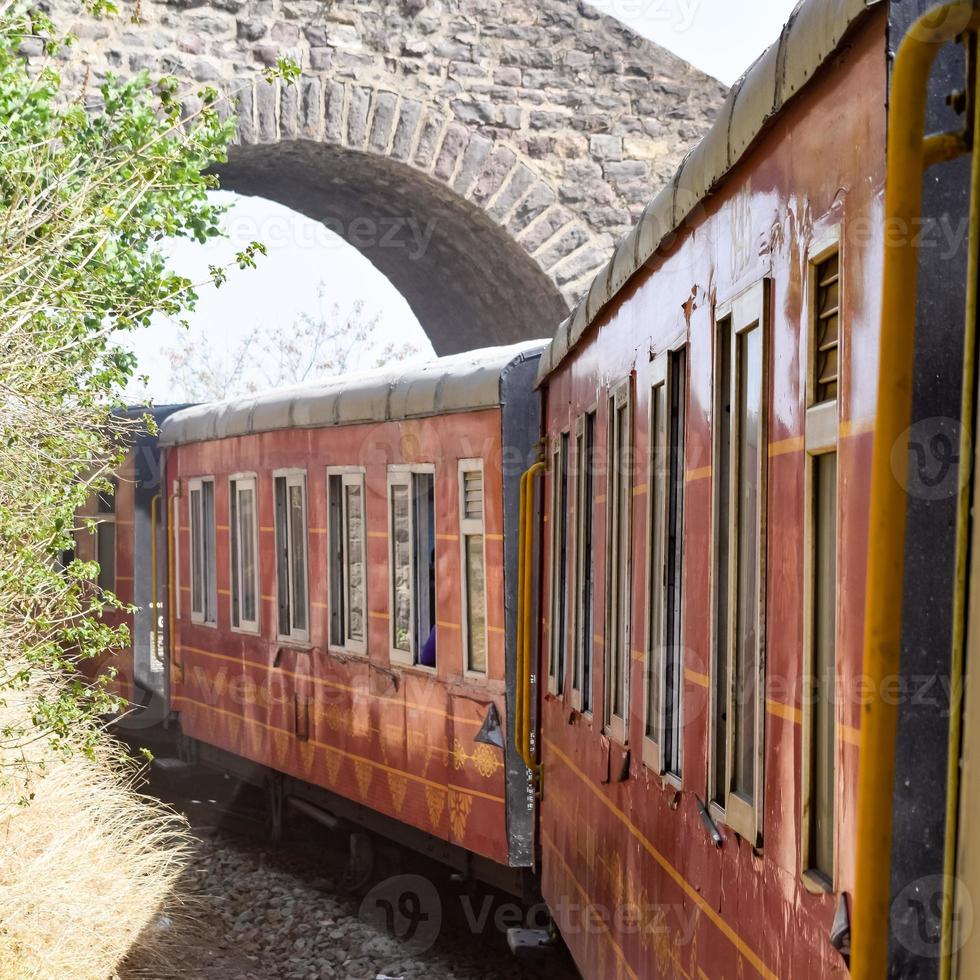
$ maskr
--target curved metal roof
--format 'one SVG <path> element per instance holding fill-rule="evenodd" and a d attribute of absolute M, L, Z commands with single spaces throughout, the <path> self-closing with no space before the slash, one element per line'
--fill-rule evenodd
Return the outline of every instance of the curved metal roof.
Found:
<path fill-rule="evenodd" d="M 737 164 L 768 123 L 794 95 L 804 88 L 839 46 L 847 33 L 868 11 L 885 0 L 803 0 L 796 6 L 778 41 L 767 49 L 732 89 L 712 129 L 686 157 L 671 182 L 653 200 L 629 235 L 620 243 L 608 263 L 599 271 L 589 291 L 568 319 L 562 323 L 540 361 L 537 381 L 539 385 L 560 365 L 608 303 Z"/>
<path fill-rule="evenodd" d="M 173 414 L 160 425 L 160 445 L 171 446 L 293 428 L 315 428 L 427 417 L 447 413 L 479 410 L 500 406 L 501 379 L 511 365 L 539 357 L 547 343 L 541 340 L 455 355 L 420 364 L 401 365 L 364 373 L 339 376 L 315 384 L 272 391 L 254 396 L 194 406 Z"/>

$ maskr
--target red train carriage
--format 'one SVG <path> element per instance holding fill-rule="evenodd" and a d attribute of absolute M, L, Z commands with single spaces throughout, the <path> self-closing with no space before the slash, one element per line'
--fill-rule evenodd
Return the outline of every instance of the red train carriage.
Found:
<path fill-rule="evenodd" d="M 89 677 L 110 666 L 118 673 L 111 690 L 128 703 L 141 709 L 138 716 L 132 712 L 120 721 L 121 727 L 146 727 L 163 721 L 168 674 L 165 606 L 167 591 L 166 543 L 166 505 L 157 437 L 138 421 L 149 415 L 158 426 L 166 417 L 186 406 L 159 406 L 155 408 L 134 407 L 126 411 L 126 416 L 137 423 L 127 436 L 131 441 L 125 460 L 113 478 L 114 493 L 93 494 L 78 513 L 79 522 L 94 523 L 94 533 L 83 530 L 76 534 L 75 556 L 82 560 L 100 562 L 99 586 L 117 596 L 121 602 L 137 607 L 134 614 L 112 610 L 104 615 L 111 626 L 127 625 L 131 638 L 128 648 L 114 651 L 97 662 L 80 665 Z"/>
<path fill-rule="evenodd" d="M 230 764 L 232 754 L 284 775 L 277 796 L 300 797 L 404 840 L 516 888 L 521 876 L 500 871 L 531 864 L 531 814 L 527 800 L 527 772 L 508 735 L 515 681 L 517 482 L 534 453 L 540 425 L 532 383 L 542 344 L 524 344 L 234 402 L 192 408 L 169 418 L 160 431 L 173 503 L 174 587 L 172 605 L 173 702 L 182 730 L 210 760 Z"/>
<path fill-rule="evenodd" d="M 541 855 L 542 891 L 585 977 L 818 977 L 845 973 L 846 894 L 852 893 L 860 704 L 834 693 L 854 690 L 861 671 L 871 444 L 880 315 L 886 83 L 886 8 L 810 2 L 732 94 L 716 126 L 624 242 L 542 360 L 540 375 L 549 456 L 545 490 L 547 576 L 540 643 L 543 655 Z"/>
<path fill-rule="evenodd" d="M 980 655 L 976 456 L 978 271 L 980 267 L 980 85 L 976 74 L 980 3 L 807 2 L 799 5 L 779 40 L 734 88 L 715 127 L 643 216 L 544 355 L 539 376 L 548 455 L 544 487 L 546 584 L 539 633 L 541 655 L 540 826 L 542 891 L 578 963 L 587 977 L 822 977 L 846 974 L 853 901 L 855 977 L 974 978 L 980 969 L 980 934 L 973 925 L 980 864 L 969 822 L 980 802 L 975 672 Z"/>

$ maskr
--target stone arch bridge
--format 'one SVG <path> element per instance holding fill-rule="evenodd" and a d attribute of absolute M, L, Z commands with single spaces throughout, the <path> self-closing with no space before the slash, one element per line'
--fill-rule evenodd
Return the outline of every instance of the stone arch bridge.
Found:
<path fill-rule="evenodd" d="M 122 74 L 144 69 L 238 93 L 238 137 L 221 175 L 223 188 L 273 199 L 332 227 L 369 258 L 406 298 L 440 354 L 551 334 L 617 242 L 709 125 L 725 94 L 724 86 L 585 4 L 571 0 L 141 0 L 137 25 L 123 3 L 122 17 L 107 21 L 72 21 L 78 8 L 71 0 L 52 0 L 74 27 L 94 82 L 107 70 Z M 260 73 L 284 55 L 302 66 L 302 77 L 292 85 L 265 83 Z"/>

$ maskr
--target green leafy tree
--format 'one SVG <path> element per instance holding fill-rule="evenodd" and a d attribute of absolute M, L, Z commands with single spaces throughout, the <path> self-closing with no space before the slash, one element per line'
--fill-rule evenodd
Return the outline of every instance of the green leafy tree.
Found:
<path fill-rule="evenodd" d="M 122 458 L 129 424 L 111 414 L 135 368 L 134 358 L 115 343 L 121 333 L 149 325 L 155 313 L 183 320 L 197 299 L 192 283 L 169 270 L 161 246 L 165 239 L 183 237 L 203 242 L 219 233 L 220 209 L 206 195 L 215 182 L 208 169 L 224 160 L 234 128 L 213 90 L 181 94 L 175 79 L 110 78 L 95 91 L 67 91 L 60 70 L 71 58 L 70 44 L 42 14 L 0 2 L 0 699 L 9 689 L 33 690 L 37 673 L 71 678 L 64 685 L 38 687 L 31 733 L 2 730 L 0 745 L 41 732 L 66 744 L 86 719 L 118 708 L 103 684 L 87 684 L 75 670 L 79 662 L 128 643 L 125 629 L 109 629 L 99 614 L 119 601 L 96 588 L 96 564 L 77 561 L 62 569 L 58 558 L 74 542 L 76 509 L 94 491 L 111 491 L 107 477 Z M 42 39 L 48 57 L 39 71 L 18 53 L 27 39 Z M 254 243 L 236 256 L 239 267 L 252 266 L 262 246 Z M 290 79 L 296 70 L 282 63 L 276 73 Z M 213 268 L 211 277 L 220 284 L 227 271 Z M 96 13 L 112 12 L 99 0 Z"/>

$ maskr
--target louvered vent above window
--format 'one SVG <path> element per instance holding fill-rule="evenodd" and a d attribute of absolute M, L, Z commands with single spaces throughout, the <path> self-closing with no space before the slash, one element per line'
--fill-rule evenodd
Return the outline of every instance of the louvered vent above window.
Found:
<path fill-rule="evenodd" d="M 818 403 L 836 400 L 838 395 L 840 324 L 840 280 L 839 253 L 835 253 L 820 263 L 816 270 L 817 304 L 817 319 L 815 334 L 817 338 L 817 348 L 814 363 L 815 372 L 814 401 Z"/>
<path fill-rule="evenodd" d="M 463 472 L 464 520 L 481 520 L 483 516 L 483 475 L 481 471 L 473 470 Z"/>

